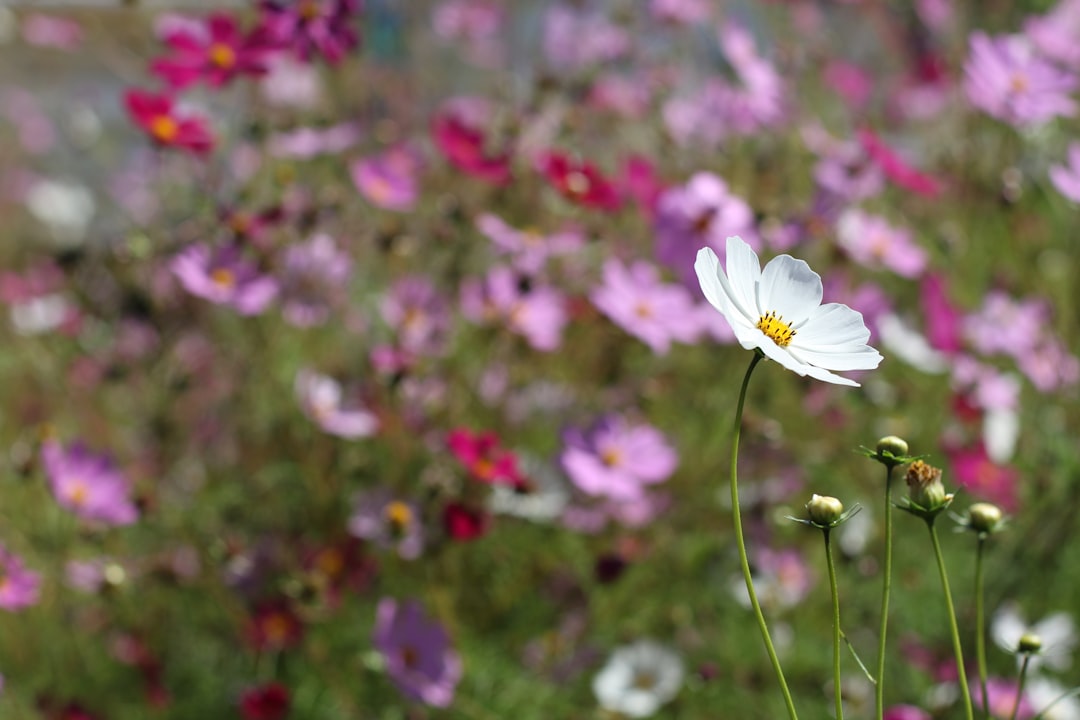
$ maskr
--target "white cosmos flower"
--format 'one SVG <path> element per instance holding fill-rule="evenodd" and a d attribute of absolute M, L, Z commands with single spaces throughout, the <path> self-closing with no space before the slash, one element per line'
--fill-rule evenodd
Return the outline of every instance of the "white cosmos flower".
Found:
<path fill-rule="evenodd" d="M 742 347 L 749 349 L 759 348 L 764 355 L 798 374 L 837 384 L 859 386 L 855 382 L 829 371 L 866 370 L 876 368 L 882 360 L 880 353 L 866 343 L 870 334 L 860 313 L 841 303 L 821 304 L 823 291 L 821 278 L 805 262 L 785 254 L 774 258 L 762 269 L 756 253 L 738 236 L 727 237 L 726 254 L 727 273 L 721 271 L 718 256 L 708 247 L 698 251 L 695 268 L 702 290 L 707 300 L 726 317 Z"/>
<path fill-rule="evenodd" d="M 997 644 L 1008 652 L 1015 652 L 1022 636 L 1026 633 L 1037 635 L 1042 643 L 1042 647 L 1038 653 L 1031 655 L 1029 663 L 1029 670 L 1034 671 L 1043 666 L 1059 671 L 1067 670 L 1072 664 L 1072 654 L 1078 643 L 1077 628 L 1072 618 L 1067 612 L 1056 612 L 1033 624 L 1028 624 L 1015 603 L 1006 603 L 995 613 L 991 625 L 991 634 Z M 1018 656 L 1018 664 L 1023 660 Z"/>
<path fill-rule="evenodd" d="M 672 650 L 651 640 L 640 640 L 635 643 L 617 648 L 593 681 L 593 691 L 603 709 L 631 718 L 644 718 L 655 714 L 659 708 L 677 695 L 683 683 L 684 669 L 681 658 Z"/>

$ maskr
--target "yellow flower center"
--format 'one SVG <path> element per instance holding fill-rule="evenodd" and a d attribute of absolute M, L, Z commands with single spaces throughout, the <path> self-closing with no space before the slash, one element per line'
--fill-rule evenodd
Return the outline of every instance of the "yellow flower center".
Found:
<path fill-rule="evenodd" d="M 1011 76 L 1009 85 L 1011 92 L 1018 94 L 1023 94 L 1028 90 L 1029 84 L 1027 76 L 1022 73 L 1018 72 Z"/>
<path fill-rule="evenodd" d="M 785 347 L 789 345 L 796 332 L 789 324 L 783 321 L 782 316 L 777 315 L 774 311 L 771 311 L 760 317 L 756 327 L 776 343 L 779 347 Z"/>
<path fill-rule="evenodd" d="M 589 191 L 591 183 L 588 177 L 584 173 L 577 171 L 573 171 L 568 174 L 565 181 L 566 188 L 570 194 L 577 196 L 584 195 Z"/>
<path fill-rule="evenodd" d="M 633 687 L 639 690 L 651 690 L 656 686 L 658 679 L 654 674 L 647 671 L 639 670 L 634 674 Z"/>
<path fill-rule="evenodd" d="M 600 458 L 603 464 L 608 467 L 615 467 L 621 463 L 621 454 L 616 448 L 606 448 L 600 454 Z"/>
<path fill-rule="evenodd" d="M 211 280 L 218 286 L 223 289 L 227 289 L 231 288 L 235 285 L 236 279 L 233 272 L 225 268 L 216 268 L 211 273 Z"/>
<path fill-rule="evenodd" d="M 384 514 L 391 527 L 392 531 L 396 534 L 403 534 L 410 524 L 412 519 L 412 512 L 408 505 L 400 501 L 392 501 L 385 506 L 384 510 Z"/>
<path fill-rule="evenodd" d="M 634 312 L 637 317 L 641 319 L 650 319 L 653 315 L 653 311 L 651 306 L 644 302 L 640 302 L 635 305 Z"/>
<path fill-rule="evenodd" d="M 297 13 L 304 21 L 313 21 L 319 17 L 321 13 L 320 5 L 318 0 L 302 0 L 297 7 Z"/>
<path fill-rule="evenodd" d="M 210 62 L 217 67 L 224 70 L 232 68 L 236 63 L 236 54 L 232 47 L 224 43 L 215 43 L 210 46 L 208 54 Z"/>
<path fill-rule="evenodd" d="M 71 503 L 77 507 L 82 506 L 86 501 L 88 497 L 88 489 L 85 483 L 81 481 L 77 481 L 73 483 L 68 492 L 68 498 Z"/>
<path fill-rule="evenodd" d="M 155 139 L 164 144 L 167 144 L 173 141 L 179 133 L 179 125 L 172 117 L 165 115 L 154 117 L 150 124 L 150 133 Z"/>

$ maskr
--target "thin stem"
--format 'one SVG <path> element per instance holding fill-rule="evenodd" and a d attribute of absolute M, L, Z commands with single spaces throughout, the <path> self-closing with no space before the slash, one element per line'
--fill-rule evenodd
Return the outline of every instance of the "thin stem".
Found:
<path fill-rule="evenodd" d="M 831 592 L 833 616 L 833 649 L 834 671 L 834 692 L 837 720 L 843 720 L 840 650 L 840 615 L 838 591 L 835 568 L 830 542 L 830 531 L 827 527 L 823 532 L 825 549 Z"/>
<path fill-rule="evenodd" d="M 755 351 L 742 382 L 733 425 L 733 436 L 731 460 L 731 500 L 733 515 L 733 523 L 740 562 L 750 601 L 768 654 L 779 683 L 791 720 L 797 720 L 797 715 L 792 698 L 784 677 L 780 662 L 775 650 L 754 587 L 743 532 L 738 494 L 737 477 L 737 463 L 739 442 L 745 397 L 751 375 L 754 369 L 763 356 L 760 352 Z"/>
<path fill-rule="evenodd" d="M 985 647 L 985 623 L 983 593 L 984 586 L 983 575 L 983 553 L 985 542 L 985 534 L 979 533 L 977 543 L 975 570 L 976 647 L 977 663 L 982 696 L 983 714 L 986 720 L 990 718 L 987 675 L 987 665 Z"/>
<path fill-rule="evenodd" d="M 945 598 L 958 674 L 958 679 L 965 707 L 966 720 L 974 720 L 973 707 L 967 680 L 958 628 L 945 565 L 934 523 L 932 518 L 926 521 L 938 566 L 941 581 Z"/>
<path fill-rule="evenodd" d="M 891 486 L 893 465 L 886 465 L 884 516 L 885 543 L 883 565 L 883 582 L 881 606 L 875 694 L 876 715 L 879 720 L 883 720 L 884 714 L 884 673 L 889 603 L 891 587 L 892 559 L 892 543 L 893 537 L 892 518 Z"/>
<path fill-rule="evenodd" d="M 1012 712 L 1010 716 L 1010 720 L 1016 720 L 1019 708 L 1021 703 L 1023 690 L 1025 682 L 1031 654 L 1025 652 L 1020 671 L 1016 695 Z"/>

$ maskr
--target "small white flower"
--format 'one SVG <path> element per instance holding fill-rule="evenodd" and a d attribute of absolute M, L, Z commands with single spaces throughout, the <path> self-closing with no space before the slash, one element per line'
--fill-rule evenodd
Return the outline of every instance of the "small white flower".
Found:
<path fill-rule="evenodd" d="M 858 386 L 856 382 L 829 371 L 866 370 L 876 368 L 882 360 L 880 353 L 867 344 L 870 334 L 860 313 L 841 303 L 821 304 L 823 290 L 821 278 L 803 261 L 784 254 L 774 258 L 762 269 L 756 253 L 738 236 L 726 238 L 727 272 L 721 272 L 718 256 L 708 247 L 698 251 L 695 268 L 704 296 L 728 321 L 741 345 L 748 349 L 758 348 L 769 358 L 802 376 L 810 376 L 830 383 Z"/>
<path fill-rule="evenodd" d="M 1034 709 L 1038 712 L 1042 713 L 1041 717 L 1045 720 L 1080 720 L 1080 699 L 1074 696 L 1062 698 L 1069 690 L 1063 686 L 1047 678 L 1035 676 L 1031 678 L 1026 686 L 1025 691 Z"/>
<path fill-rule="evenodd" d="M 682 659 L 672 650 L 651 640 L 640 640 L 632 644 L 617 648 L 593 681 L 593 690 L 601 706 L 606 710 L 633 718 L 642 718 L 651 716 L 663 705 L 675 697 L 682 686 L 684 670 Z"/>
<path fill-rule="evenodd" d="M 1035 624 L 1028 624 L 1015 604 L 1010 603 L 1003 606 L 995 613 L 991 626 L 991 634 L 997 644 L 1009 652 L 1016 652 L 1021 637 L 1026 633 L 1038 635 L 1042 642 L 1041 650 L 1030 657 L 1029 668 L 1033 672 L 1042 665 L 1059 671 L 1066 670 L 1071 666 L 1071 656 L 1078 642 L 1076 627 L 1072 618 L 1068 613 L 1062 612 L 1053 613 Z"/>

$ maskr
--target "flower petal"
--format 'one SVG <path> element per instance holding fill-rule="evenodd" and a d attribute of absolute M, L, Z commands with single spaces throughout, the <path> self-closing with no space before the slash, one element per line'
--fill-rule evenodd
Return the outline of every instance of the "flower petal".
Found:
<path fill-rule="evenodd" d="M 703 293 L 710 304 L 724 315 L 732 327 L 739 326 L 746 328 L 752 328 L 756 322 L 756 317 L 751 319 L 747 310 L 740 307 L 727 278 L 719 268 L 719 259 L 711 248 L 706 247 L 699 250 L 694 267 Z"/>
<path fill-rule="evenodd" d="M 757 286 L 762 273 L 759 259 L 751 247 L 738 236 L 731 236 L 726 239 L 726 278 L 721 276 L 721 281 L 725 283 L 736 305 L 750 320 L 752 325 L 756 325 L 757 321 L 763 313 L 757 302 Z"/>
<path fill-rule="evenodd" d="M 801 362 L 830 370 L 867 370 L 876 368 L 883 359 L 880 353 L 872 347 L 864 345 L 852 351 L 848 350 L 840 352 L 822 352 L 793 347 L 789 347 L 789 352 Z"/>
<path fill-rule="evenodd" d="M 788 255 L 780 255 L 769 262 L 762 272 L 757 290 L 758 307 L 764 312 L 775 312 L 790 324 L 797 324 L 807 320 L 820 305 L 823 291 L 821 278 L 805 261 L 796 259 Z"/>
<path fill-rule="evenodd" d="M 819 351 L 826 351 L 841 346 L 866 344 L 870 336 L 869 332 L 860 313 L 841 303 L 829 303 L 820 306 L 812 312 L 803 325 L 798 327 L 793 343 L 800 348 Z"/>

